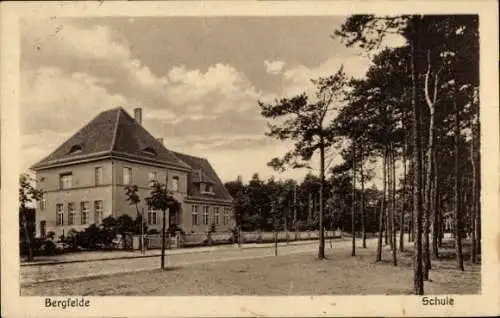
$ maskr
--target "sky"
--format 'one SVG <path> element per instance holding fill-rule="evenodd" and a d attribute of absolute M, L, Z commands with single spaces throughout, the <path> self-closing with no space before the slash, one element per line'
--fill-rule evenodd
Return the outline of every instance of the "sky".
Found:
<path fill-rule="evenodd" d="M 23 20 L 21 26 L 21 106 L 22 170 L 27 171 L 31 165 L 47 155 L 103 110 L 121 106 L 132 115 L 135 107 L 143 108 L 143 125 L 153 136 L 164 139 L 165 146 L 169 149 L 207 158 L 211 162 L 223 181 L 235 180 L 240 174 L 246 181 L 256 172 L 263 178 L 271 177 L 302 179 L 307 170 L 291 170 L 278 174 L 265 165 L 271 158 L 283 155 L 291 145 L 266 137 L 267 125 L 259 110 L 258 101 L 272 101 L 276 98 L 289 97 L 303 92 L 315 94 L 310 79 L 334 74 L 342 64 L 349 77 L 363 77 L 371 62 L 358 49 L 348 48 L 330 35 L 344 22 L 345 16 L 323 17 L 159 17 L 55 18 Z M 336 153 L 332 153 L 333 162 L 341 161 Z M 317 167 L 317 158 L 313 158 L 313 167 Z"/>

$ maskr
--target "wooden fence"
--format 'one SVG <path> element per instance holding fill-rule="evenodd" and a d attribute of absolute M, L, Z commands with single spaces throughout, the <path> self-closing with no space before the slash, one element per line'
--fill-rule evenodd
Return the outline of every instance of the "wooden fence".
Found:
<path fill-rule="evenodd" d="M 234 236 L 232 232 L 214 232 L 210 236 L 206 233 L 178 234 L 175 236 L 168 237 L 166 244 L 166 248 L 173 248 L 210 245 L 231 244 L 238 243 L 238 238 Z M 289 231 L 281 231 L 277 233 L 277 238 L 279 242 L 289 241 L 312 240 L 319 238 L 319 231 L 303 231 L 299 232 Z M 254 232 L 241 232 L 241 243 L 269 243 L 275 241 L 275 232 L 268 232 L 256 231 Z M 146 237 L 145 242 L 145 246 L 149 249 L 161 249 L 161 234 L 153 234 Z M 325 238 L 327 239 L 340 237 L 342 235 L 340 231 L 325 231 Z M 140 236 L 134 236 L 133 241 L 133 249 L 140 249 Z"/>

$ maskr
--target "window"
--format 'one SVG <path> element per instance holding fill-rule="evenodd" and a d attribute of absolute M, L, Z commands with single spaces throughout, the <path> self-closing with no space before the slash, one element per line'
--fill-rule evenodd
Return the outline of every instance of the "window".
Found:
<path fill-rule="evenodd" d="M 150 225 L 154 225 L 158 224 L 157 211 L 155 211 L 151 209 L 149 209 L 148 214 L 148 224 Z"/>
<path fill-rule="evenodd" d="M 70 149 L 69 154 L 73 154 L 80 153 L 82 152 L 82 148 L 81 145 L 73 145 Z"/>
<path fill-rule="evenodd" d="M 209 223 L 209 206 L 204 206 L 203 217 L 203 224 L 206 225 Z"/>
<path fill-rule="evenodd" d="M 224 223 L 226 226 L 229 222 L 229 213 L 230 209 L 228 208 L 224 208 Z"/>
<path fill-rule="evenodd" d="M 198 206 L 196 205 L 192 205 L 192 224 L 194 225 L 198 225 Z"/>
<path fill-rule="evenodd" d="M 213 186 L 212 184 L 202 183 L 200 185 L 200 189 L 201 193 L 212 194 L 213 192 Z"/>
<path fill-rule="evenodd" d="M 47 200 L 46 193 L 43 193 L 42 196 L 40 203 L 40 210 L 45 210 L 47 205 Z"/>
<path fill-rule="evenodd" d="M 60 189 L 68 189 L 72 187 L 72 173 L 66 173 L 60 175 Z"/>
<path fill-rule="evenodd" d="M 214 207 L 214 223 L 217 225 L 219 225 L 219 207 Z"/>
<path fill-rule="evenodd" d="M 102 222 L 103 212 L 103 201 L 99 200 L 95 201 L 94 202 L 94 223 L 97 225 L 101 223 Z"/>
<path fill-rule="evenodd" d="M 46 238 L 46 222 L 47 221 L 43 220 L 41 221 L 40 222 L 40 234 L 42 238 Z"/>
<path fill-rule="evenodd" d="M 88 224 L 89 203 L 90 202 L 84 201 L 82 202 L 81 203 L 81 224 L 83 225 Z"/>
<path fill-rule="evenodd" d="M 149 179 L 149 185 L 152 186 L 154 181 L 158 181 L 158 179 L 157 172 L 149 172 L 149 176 L 148 181 Z"/>
<path fill-rule="evenodd" d="M 95 185 L 101 185 L 102 183 L 102 167 L 96 167 L 95 170 Z"/>
<path fill-rule="evenodd" d="M 130 185 L 132 180 L 131 181 L 132 173 L 132 169 L 128 167 L 124 167 L 123 170 L 123 184 L 126 185 Z"/>
<path fill-rule="evenodd" d="M 156 152 L 153 148 L 149 147 L 145 147 L 147 148 L 142 149 L 143 152 L 148 155 L 152 156 L 156 156 Z"/>
<path fill-rule="evenodd" d="M 68 203 L 68 225 L 73 225 L 74 223 L 74 203 Z"/>
<path fill-rule="evenodd" d="M 172 191 L 179 191 L 179 178 L 178 176 L 174 176 L 172 180 Z"/>
<path fill-rule="evenodd" d="M 56 207 L 56 225 L 63 225 L 63 212 L 64 214 L 63 208 L 63 204 L 57 204 Z"/>

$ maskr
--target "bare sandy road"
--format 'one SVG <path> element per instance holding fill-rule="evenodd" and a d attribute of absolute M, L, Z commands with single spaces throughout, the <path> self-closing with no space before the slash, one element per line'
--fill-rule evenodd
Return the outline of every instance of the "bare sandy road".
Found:
<path fill-rule="evenodd" d="M 51 265 L 45 264 L 30 266 L 22 266 L 20 269 L 20 281 L 22 285 L 51 281 L 63 280 L 87 277 L 95 277 L 105 275 L 143 271 L 158 269 L 160 265 L 160 256 L 142 258 L 102 260 L 85 262 L 59 264 Z M 186 266 L 194 264 L 220 262 L 236 260 L 262 258 L 274 256 L 274 247 L 270 246 L 255 248 L 239 248 L 235 246 L 234 248 L 223 248 L 210 251 L 190 252 L 185 254 L 177 252 L 174 254 L 169 255 L 167 250 L 167 266 L 173 267 Z M 299 253 L 316 253 L 319 244 L 315 241 L 298 245 L 283 245 L 278 247 L 279 255 L 287 255 Z M 350 241 L 335 241 L 332 248 L 345 248 L 350 247 Z M 327 240 L 325 248 L 330 248 L 330 244 Z"/>

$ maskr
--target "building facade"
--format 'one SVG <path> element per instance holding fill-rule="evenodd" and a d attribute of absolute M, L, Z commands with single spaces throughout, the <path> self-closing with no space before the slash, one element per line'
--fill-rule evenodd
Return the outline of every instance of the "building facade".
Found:
<path fill-rule="evenodd" d="M 44 190 L 44 196 L 37 205 L 37 236 L 43 236 L 52 231 L 58 236 L 72 230 L 82 230 L 93 224 L 99 225 L 103 219 L 109 216 L 118 217 L 127 213 L 134 220 L 137 216 L 136 206 L 128 203 L 125 189 L 128 185 L 136 185 L 141 201 L 138 205 L 140 214 L 143 214 L 149 229 L 161 230 L 162 212 L 152 210 L 147 206 L 145 198 L 150 195 L 150 186 L 153 180 L 166 184 L 182 207 L 177 214 L 170 216 L 171 221 L 187 233 L 205 233 L 214 225 L 216 231 L 229 231 L 234 225 L 232 206 L 232 199 L 215 171 L 207 159 L 171 151 L 164 146 L 162 140 L 154 138 L 142 125 L 142 109 L 136 107 L 133 118 L 121 107 L 102 112 L 49 155 L 30 168 L 36 173 L 37 187 Z"/>

